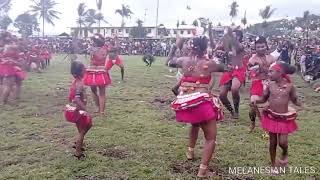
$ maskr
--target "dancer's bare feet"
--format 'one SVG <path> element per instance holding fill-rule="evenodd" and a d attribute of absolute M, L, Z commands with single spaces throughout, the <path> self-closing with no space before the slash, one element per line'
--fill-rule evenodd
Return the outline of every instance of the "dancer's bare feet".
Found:
<path fill-rule="evenodd" d="M 208 166 L 201 164 L 199 168 L 199 170 L 197 176 L 199 178 L 207 178 L 215 176 L 215 173 L 214 172 L 210 172 L 208 168 Z"/>
<path fill-rule="evenodd" d="M 255 121 L 251 121 L 250 130 L 249 132 L 252 133 L 255 129 L 256 126 Z"/>
<path fill-rule="evenodd" d="M 194 158 L 194 148 L 189 147 L 187 153 L 186 151 L 186 156 L 188 160 L 193 160 Z"/>
<path fill-rule="evenodd" d="M 288 156 L 285 156 L 280 159 L 278 159 L 278 162 L 279 166 L 286 167 L 288 164 Z"/>

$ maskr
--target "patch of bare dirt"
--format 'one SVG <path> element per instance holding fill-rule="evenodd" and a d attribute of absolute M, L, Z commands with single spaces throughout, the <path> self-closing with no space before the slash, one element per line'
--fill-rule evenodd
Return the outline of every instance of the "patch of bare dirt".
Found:
<path fill-rule="evenodd" d="M 164 109 L 170 107 L 170 105 L 173 100 L 173 98 L 170 98 L 165 96 L 163 97 L 157 97 L 151 101 L 150 100 L 150 104 L 151 104 L 155 107 L 159 109 Z"/>
<path fill-rule="evenodd" d="M 167 111 L 163 111 L 165 112 L 161 113 L 162 115 L 161 116 L 161 120 L 170 120 L 168 121 L 175 120 L 176 119 L 176 115 L 175 117 L 173 110 L 172 112 Z"/>
<path fill-rule="evenodd" d="M 116 147 L 108 147 L 99 152 L 98 153 L 104 156 L 111 157 L 119 159 L 125 159 L 131 156 L 130 150 L 129 152 L 126 148 L 118 146 L 114 146 Z"/>
<path fill-rule="evenodd" d="M 198 171 L 198 165 L 195 164 L 190 161 L 186 161 L 184 162 L 174 162 L 171 166 L 171 168 L 174 173 L 183 173 L 187 172 L 187 173 L 196 175 Z"/>

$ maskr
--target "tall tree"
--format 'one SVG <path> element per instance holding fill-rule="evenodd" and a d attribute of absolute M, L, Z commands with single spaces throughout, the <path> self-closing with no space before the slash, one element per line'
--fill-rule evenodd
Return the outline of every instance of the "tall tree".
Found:
<path fill-rule="evenodd" d="M 95 9 L 88 9 L 85 14 L 83 25 L 84 25 L 84 35 L 87 39 L 88 35 L 88 31 L 89 32 L 93 33 L 92 25 L 97 23 L 96 14 L 97 14 Z"/>
<path fill-rule="evenodd" d="M 0 15 L 6 15 L 9 10 L 11 7 L 11 0 L 0 0 Z"/>
<path fill-rule="evenodd" d="M 272 10 L 271 5 L 269 5 L 267 6 L 263 9 L 262 8 L 259 12 L 259 16 L 263 19 L 263 27 L 267 27 L 268 23 L 267 25 L 267 20 L 273 15 L 276 10 L 276 8 L 273 8 Z"/>
<path fill-rule="evenodd" d="M 0 0 L 0 29 L 8 30 L 7 29 L 8 27 L 12 22 L 11 18 L 8 15 L 8 11 L 10 10 L 11 6 L 11 0 Z"/>
<path fill-rule="evenodd" d="M 14 26 L 19 29 L 18 31 L 22 36 L 27 37 L 33 34 L 33 32 L 38 30 L 38 24 L 39 26 L 37 19 L 36 14 L 22 13 L 24 14 L 21 14 L 16 18 L 14 22 Z"/>
<path fill-rule="evenodd" d="M 90 27 L 94 24 L 96 23 L 96 17 L 95 19 L 96 15 L 96 10 L 94 9 L 88 9 L 85 14 L 84 18 L 84 22 L 85 26 L 90 26 Z"/>
<path fill-rule="evenodd" d="M 306 31 L 307 35 L 306 33 L 307 38 L 306 36 L 307 40 L 307 44 L 309 44 L 309 28 L 310 24 L 309 20 L 310 16 L 310 12 L 307 10 L 308 11 L 304 11 L 302 19 L 304 23 L 304 26 L 306 27 Z"/>
<path fill-rule="evenodd" d="M 104 17 L 101 11 L 102 7 L 102 0 L 96 0 L 97 9 L 98 11 L 95 16 L 95 19 L 98 20 L 98 24 L 99 30 L 98 28 L 98 33 L 100 33 L 101 21 L 103 21 L 107 23 L 107 21 L 105 21 Z"/>
<path fill-rule="evenodd" d="M 57 4 L 54 0 L 32 0 L 34 4 L 34 5 L 29 6 L 31 7 L 31 11 L 36 13 L 36 15 L 39 15 L 40 20 L 42 17 L 42 28 L 43 36 L 44 38 L 45 30 L 45 22 L 55 26 L 54 21 L 56 19 L 61 19 L 58 17 L 61 13 L 57 11 L 54 9 Z"/>
<path fill-rule="evenodd" d="M 169 35 L 169 31 L 167 29 L 164 25 L 165 24 L 160 23 L 162 24 L 159 24 L 158 29 L 158 35 L 162 36 L 161 37 L 161 38 L 165 36 L 168 36 Z"/>
<path fill-rule="evenodd" d="M 3 15 L 5 16 L 0 16 L 0 29 L 7 30 L 8 27 L 12 22 L 11 18 L 7 15 Z"/>
<path fill-rule="evenodd" d="M 231 20 L 233 24 L 233 20 L 238 14 L 238 8 L 239 6 L 236 1 L 233 1 L 231 5 L 228 7 L 230 7 L 230 11 L 229 16 L 231 16 Z"/>
<path fill-rule="evenodd" d="M 246 12 L 245 10 L 244 16 L 241 20 L 241 22 L 244 26 L 244 28 L 246 28 L 247 20 L 246 16 Z"/>
<path fill-rule="evenodd" d="M 117 9 L 115 12 L 115 13 L 120 15 L 122 19 L 121 26 L 122 27 L 126 26 L 125 25 L 125 20 L 123 19 L 131 18 L 131 15 L 134 13 L 129 9 L 131 8 L 127 5 L 122 4 L 122 8 L 121 9 Z"/>
<path fill-rule="evenodd" d="M 130 36 L 134 38 L 145 38 L 147 34 L 147 31 L 145 27 L 143 27 L 143 21 L 139 19 L 136 21 L 137 25 L 137 26 L 132 28 L 130 32 Z"/>
<path fill-rule="evenodd" d="M 78 6 L 77 11 L 78 17 L 77 22 L 79 25 L 79 34 L 78 32 L 80 39 L 82 36 L 82 26 L 84 26 L 85 19 L 84 21 L 84 19 L 87 13 L 86 8 L 86 7 L 85 3 L 80 3 Z"/>

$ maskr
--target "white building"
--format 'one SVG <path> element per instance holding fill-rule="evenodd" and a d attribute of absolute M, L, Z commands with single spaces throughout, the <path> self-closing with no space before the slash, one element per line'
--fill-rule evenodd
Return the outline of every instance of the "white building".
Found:
<path fill-rule="evenodd" d="M 191 25 L 180 25 L 179 28 L 165 28 L 167 31 L 167 36 L 160 34 L 161 30 L 160 29 L 165 27 L 159 27 L 158 30 L 158 36 L 156 36 L 156 27 L 153 26 L 145 27 L 147 32 L 147 38 L 175 38 L 179 32 L 180 37 L 189 38 L 193 37 L 193 35 L 192 31 L 195 30 L 195 27 Z M 100 34 L 101 34 L 106 37 L 113 37 L 115 34 L 119 37 L 130 37 L 130 32 L 133 27 L 134 26 L 130 27 L 100 27 Z M 98 33 L 98 27 L 91 27 L 89 28 L 82 28 L 82 36 L 87 33 L 89 38 L 90 37 L 94 35 L 92 34 Z M 217 26 L 212 29 L 220 36 L 222 35 L 225 28 L 225 27 L 221 26 Z M 77 30 L 79 30 L 79 27 L 71 27 L 71 34 L 72 34 Z"/>

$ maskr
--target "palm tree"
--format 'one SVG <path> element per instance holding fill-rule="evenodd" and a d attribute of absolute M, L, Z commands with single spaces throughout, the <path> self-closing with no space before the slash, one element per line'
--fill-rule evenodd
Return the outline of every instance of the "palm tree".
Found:
<path fill-rule="evenodd" d="M 266 6 L 263 10 L 262 8 L 259 12 L 259 16 L 263 19 L 263 26 L 266 27 L 267 25 L 267 21 L 274 13 L 276 9 L 276 8 L 271 9 L 271 5 Z"/>
<path fill-rule="evenodd" d="M 79 36 L 82 37 L 82 25 L 84 25 L 84 19 L 87 13 L 86 8 L 86 7 L 85 3 L 80 3 L 78 6 L 77 10 L 78 16 L 77 22 L 79 25 Z"/>
<path fill-rule="evenodd" d="M 231 17 L 232 24 L 233 23 L 233 19 L 237 16 L 238 12 L 238 9 L 237 9 L 239 6 L 236 1 L 233 1 L 231 5 L 229 6 L 230 8 L 230 12 L 229 14 Z"/>
<path fill-rule="evenodd" d="M 0 15 L 7 14 L 7 13 L 11 7 L 11 0 L 0 0 Z"/>
<path fill-rule="evenodd" d="M 136 22 L 138 26 L 138 27 L 142 27 L 142 26 L 144 22 L 142 20 L 138 19 Z"/>
<path fill-rule="evenodd" d="M 244 26 L 245 29 L 247 22 L 246 14 L 246 12 L 245 10 L 244 16 L 241 20 L 241 22 Z"/>
<path fill-rule="evenodd" d="M 96 2 L 98 13 L 96 13 L 95 18 L 97 21 L 98 19 L 98 27 L 99 25 L 98 33 L 100 33 L 101 21 L 103 21 L 107 23 L 108 22 L 104 20 L 104 17 L 102 13 L 101 14 L 102 4 L 102 0 L 96 0 Z"/>
<path fill-rule="evenodd" d="M 131 18 L 131 15 L 134 13 L 129 9 L 131 8 L 127 5 L 122 4 L 122 8 L 121 9 L 117 9 L 115 12 L 116 14 L 118 13 L 122 18 L 121 27 L 124 27 L 125 25 L 124 19 L 127 18 Z"/>
<path fill-rule="evenodd" d="M 95 9 L 88 9 L 85 14 L 84 21 L 85 26 L 90 27 L 94 24 L 96 23 L 96 14 L 97 14 Z"/>
<path fill-rule="evenodd" d="M 30 11 L 37 13 L 39 13 L 39 18 L 42 18 L 43 32 L 43 36 L 44 38 L 45 28 L 45 21 L 50 24 L 54 26 L 55 25 L 53 21 L 55 20 L 53 19 L 61 19 L 57 16 L 62 13 L 55 10 L 54 11 L 54 7 L 59 3 L 57 3 L 53 0 L 39 0 L 41 1 L 32 0 L 34 3 L 34 5 L 29 6 L 33 9 Z"/>
<path fill-rule="evenodd" d="M 83 23 L 84 27 L 84 36 L 87 37 L 88 37 L 88 32 L 94 33 L 93 32 L 92 25 L 97 23 L 96 20 L 97 20 L 96 17 L 97 14 L 95 9 L 88 9 L 85 14 Z"/>
<path fill-rule="evenodd" d="M 309 36 L 309 24 L 310 26 L 309 21 L 310 13 L 307 9 L 307 11 L 304 11 L 302 19 L 305 25 L 307 34 L 306 33 L 307 38 L 306 36 L 307 40 L 307 45 L 309 41 L 308 42 Z"/>

